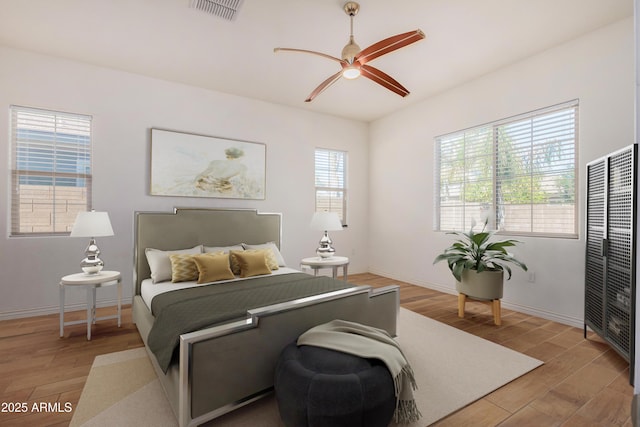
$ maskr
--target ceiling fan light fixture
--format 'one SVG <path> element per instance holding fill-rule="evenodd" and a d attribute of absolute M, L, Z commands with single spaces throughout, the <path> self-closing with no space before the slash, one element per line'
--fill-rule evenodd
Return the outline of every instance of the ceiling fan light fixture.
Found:
<path fill-rule="evenodd" d="M 354 62 L 355 58 L 361 51 L 359 46 L 354 40 L 352 35 L 349 42 L 343 49 L 341 55 L 342 59 L 346 61 L 351 64 Z"/>
<path fill-rule="evenodd" d="M 349 79 L 354 79 L 360 76 L 361 72 L 359 68 L 359 67 L 351 65 L 352 66 L 345 67 L 343 70 L 342 74 L 344 78 Z"/>

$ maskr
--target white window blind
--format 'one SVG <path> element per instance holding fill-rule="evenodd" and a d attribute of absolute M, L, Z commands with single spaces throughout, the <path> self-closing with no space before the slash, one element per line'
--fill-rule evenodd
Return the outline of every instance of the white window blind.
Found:
<path fill-rule="evenodd" d="M 51 235 L 66 234 L 70 232 L 78 212 L 91 210 L 91 116 L 13 106 L 10 110 L 11 120 L 11 236 L 36 235 Z"/>
<path fill-rule="evenodd" d="M 567 237 L 577 237 L 576 188 L 578 102 L 567 103 L 436 138 L 436 200 L 435 229 L 444 231 L 455 230 L 468 230 L 473 221 L 482 224 L 487 217 L 490 228 L 514 234 L 522 234 Z"/>
<path fill-rule="evenodd" d="M 343 151 L 330 150 L 326 149 L 315 149 L 315 180 L 316 202 L 316 211 L 327 211 L 337 213 L 343 224 L 346 224 L 346 214 L 347 194 L 346 181 L 347 153 Z"/>

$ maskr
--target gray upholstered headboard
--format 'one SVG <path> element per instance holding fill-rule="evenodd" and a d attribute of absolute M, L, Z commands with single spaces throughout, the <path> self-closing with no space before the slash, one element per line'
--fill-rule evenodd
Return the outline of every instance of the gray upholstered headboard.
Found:
<path fill-rule="evenodd" d="M 177 208 L 172 212 L 136 212 L 134 220 L 134 274 L 135 294 L 140 295 L 140 282 L 151 275 L 145 254 L 145 248 L 168 250 L 189 248 L 201 244 L 208 246 L 227 246 L 240 243 L 257 244 L 268 242 L 275 242 L 277 246 L 281 248 L 281 223 L 282 215 L 278 213 L 259 213 L 255 210 L 245 209 L 214 209 L 192 208 Z"/>

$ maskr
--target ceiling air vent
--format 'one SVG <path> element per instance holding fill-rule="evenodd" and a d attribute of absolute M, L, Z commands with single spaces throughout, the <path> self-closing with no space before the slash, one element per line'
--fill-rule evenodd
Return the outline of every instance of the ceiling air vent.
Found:
<path fill-rule="evenodd" d="M 233 22 L 236 18 L 239 10 L 242 5 L 244 0 L 191 0 L 190 7 Z"/>

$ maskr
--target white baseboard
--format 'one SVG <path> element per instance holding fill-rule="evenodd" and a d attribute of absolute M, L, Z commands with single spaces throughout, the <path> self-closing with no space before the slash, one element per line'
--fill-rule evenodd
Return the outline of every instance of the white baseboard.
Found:
<path fill-rule="evenodd" d="M 523 313 L 550 320 L 570 326 L 582 329 L 584 328 L 584 319 L 572 317 L 561 314 L 539 309 L 534 307 L 530 307 L 508 302 L 503 299 L 501 303 L 502 307 Z"/>
<path fill-rule="evenodd" d="M 54 314 L 59 314 L 59 305 L 51 306 L 21 310 L 0 312 L 0 321 L 5 320 L 40 316 Z M 74 304 L 69 304 L 65 305 L 65 312 L 78 311 L 86 311 L 87 307 L 86 303 L 78 303 Z M 113 306 L 117 306 L 117 299 L 112 299 L 110 300 L 102 300 L 96 301 L 97 308 Z M 124 305 L 132 303 L 126 298 L 123 298 L 122 304 Z"/>
<path fill-rule="evenodd" d="M 510 302 L 502 298 L 501 303 L 502 307 L 522 313 L 531 315 L 553 321 L 582 329 L 584 326 L 584 320 L 580 318 L 576 318 L 559 313 L 544 310 L 537 308 Z M 458 295 L 454 288 L 444 286 L 426 281 L 417 281 L 412 278 L 404 277 L 400 277 L 397 275 L 382 271 L 376 271 L 373 268 L 370 273 L 398 280 L 407 283 L 419 286 L 449 294 Z"/>

